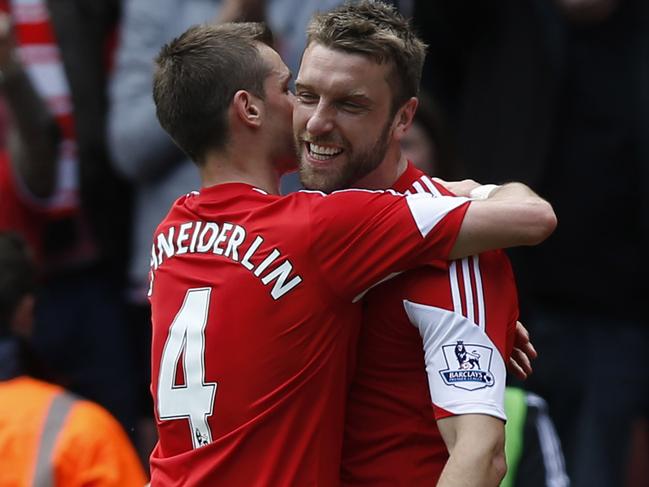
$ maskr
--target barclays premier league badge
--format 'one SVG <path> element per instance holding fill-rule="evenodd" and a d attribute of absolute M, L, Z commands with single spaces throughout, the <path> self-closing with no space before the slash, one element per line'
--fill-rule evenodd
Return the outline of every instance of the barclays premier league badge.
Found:
<path fill-rule="evenodd" d="M 493 349 L 486 346 L 475 344 L 465 344 L 462 340 L 458 340 L 455 344 L 442 346 L 447 368 L 439 372 L 447 385 L 470 391 L 481 389 L 486 387 L 490 387 L 494 385 L 494 379 L 493 375 L 490 371 L 490 367 L 493 353 Z"/>

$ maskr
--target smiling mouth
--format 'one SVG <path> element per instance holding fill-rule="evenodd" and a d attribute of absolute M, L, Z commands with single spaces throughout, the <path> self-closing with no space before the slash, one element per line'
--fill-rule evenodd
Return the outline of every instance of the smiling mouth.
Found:
<path fill-rule="evenodd" d="M 311 158 L 320 161 L 324 161 L 335 158 L 343 152 L 343 148 L 324 146 L 308 142 L 305 142 L 306 148 Z"/>

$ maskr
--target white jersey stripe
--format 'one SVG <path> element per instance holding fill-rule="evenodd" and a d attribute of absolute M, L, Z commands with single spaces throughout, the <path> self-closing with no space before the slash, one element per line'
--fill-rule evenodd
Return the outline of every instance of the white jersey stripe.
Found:
<path fill-rule="evenodd" d="M 470 271 L 469 266 L 469 261 L 467 257 L 462 260 L 462 271 L 464 284 L 464 288 L 466 303 L 466 317 L 472 322 L 476 323 L 474 306 L 472 286 L 472 280 Z"/>
<path fill-rule="evenodd" d="M 464 290 L 466 298 L 466 313 L 463 312 L 462 305 L 462 295 L 459 284 L 457 262 L 451 262 L 449 268 L 449 275 L 454 311 L 466 317 L 471 321 L 478 324 L 483 331 L 485 330 L 484 303 L 482 292 L 482 285 L 477 264 L 478 260 L 477 256 L 473 256 L 473 261 L 475 268 L 476 278 L 476 290 L 478 303 L 477 317 L 475 317 L 476 311 L 474 307 L 472 289 L 472 279 L 469 267 L 469 262 L 468 258 L 462 259 L 462 269 L 464 281 Z M 437 197 L 442 197 L 443 195 L 428 176 L 424 175 L 412 184 L 411 189 L 416 193 L 427 193 Z M 410 193 L 409 189 L 406 194 Z"/>
<path fill-rule="evenodd" d="M 415 181 L 412 186 L 415 191 L 415 192 L 420 193 L 427 193 L 427 192 L 423 187 L 419 181 Z"/>
<path fill-rule="evenodd" d="M 477 323 L 480 328 L 484 331 L 486 331 L 486 320 L 485 307 L 483 287 L 482 282 L 480 269 L 479 264 L 479 256 L 477 255 L 472 256 L 473 262 L 473 266 L 475 281 L 477 304 L 478 316 Z"/>
<path fill-rule="evenodd" d="M 462 314 L 462 303 L 459 288 L 458 276 L 457 265 L 457 261 L 452 261 L 449 265 L 449 277 L 450 281 L 452 298 L 454 311 L 459 314 Z"/>
<path fill-rule="evenodd" d="M 422 181 L 429 191 L 431 193 L 437 196 L 442 196 L 441 192 L 437 189 L 431 180 L 428 176 L 422 176 L 419 181 Z"/>

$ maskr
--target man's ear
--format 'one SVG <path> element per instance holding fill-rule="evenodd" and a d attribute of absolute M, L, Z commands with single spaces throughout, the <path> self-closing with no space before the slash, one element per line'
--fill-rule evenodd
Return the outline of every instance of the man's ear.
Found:
<path fill-rule="evenodd" d="M 395 122 L 394 131 L 394 135 L 396 139 L 400 141 L 408 130 L 412 124 L 416 110 L 418 106 L 418 98 L 412 97 L 405 103 L 401 107 L 395 115 L 394 124 Z"/>
<path fill-rule="evenodd" d="M 244 90 L 239 90 L 234 95 L 232 104 L 235 114 L 240 121 L 251 128 L 260 126 L 263 118 L 263 107 L 262 102 L 259 98 Z"/>
<path fill-rule="evenodd" d="M 21 299 L 15 309 L 10 322 L 12 333 L 23 338 L 29 338 L 32 333 L 35 299 L 33 294 L 26 294 Z"/>

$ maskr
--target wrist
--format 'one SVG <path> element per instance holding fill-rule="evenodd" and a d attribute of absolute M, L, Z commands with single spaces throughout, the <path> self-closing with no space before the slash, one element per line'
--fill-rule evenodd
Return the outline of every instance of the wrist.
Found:
<path fill-rule="evenodd" d="M 499 185 L 491 184 L 482 185 L 478 186 L 470 191 L 469 196 L 472 199 L 479 199 L 477 200 L 486 199 L 497 189 L 501 187 Z"/>

